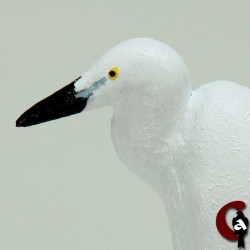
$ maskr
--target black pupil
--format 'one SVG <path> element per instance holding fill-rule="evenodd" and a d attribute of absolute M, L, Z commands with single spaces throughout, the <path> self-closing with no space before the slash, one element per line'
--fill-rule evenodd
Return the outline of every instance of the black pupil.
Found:
<path fill-rule="evenodd" d="M 110 77 L 115 77 L 116 73 L 115 71 L 111 70 L 109 73 Z"/>

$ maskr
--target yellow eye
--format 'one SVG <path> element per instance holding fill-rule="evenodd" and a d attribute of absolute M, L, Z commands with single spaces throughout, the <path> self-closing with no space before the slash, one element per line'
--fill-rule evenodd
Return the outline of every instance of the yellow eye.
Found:
<path fill-rule="evenodd" d="M 119 75 L 118 67 L 115 67 L 109 70 L 111 71 L 108 72 L 108 76 L 110 80 L 114 80 L 117 79 L 117 78 Z"/>

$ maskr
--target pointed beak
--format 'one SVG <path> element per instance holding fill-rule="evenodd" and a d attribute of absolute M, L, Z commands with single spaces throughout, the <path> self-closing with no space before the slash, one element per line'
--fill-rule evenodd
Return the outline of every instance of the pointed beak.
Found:
<path fill-rule="evenodd" d="M 88 90 L 87 93 L 80 91 L 84 94 L 80 94 L 75 91 L 75 83 L 82 77 L 79 77 L 71 83 L 39 102 L 26 111 L 17 119 L 16 124 L 17 127 L 23 127 L 30 126 L 57 119 L 79 113 L 86 107 L 88 98 L 93 94 Z"/>

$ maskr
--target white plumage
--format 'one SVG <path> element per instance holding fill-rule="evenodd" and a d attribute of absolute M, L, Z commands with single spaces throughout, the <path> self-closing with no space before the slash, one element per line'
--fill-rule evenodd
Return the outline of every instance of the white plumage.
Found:
<path fill-rule="evenodd" d="M 236 243 L 227 241 L 218 233 L 215 223 L 216 215 L 220 208 L 227 203 L 236 200 L 242 200 L 249 204 L 250 198 L 250 92 L 248 88 L 229 81 L 218 81 L 205 84 L 192 92 L 188 71 L 181 57 L 172 49 L 163 43 L 147 38 L 138 38 L 129 40 L 111 49 L 84 75 L 83 79 L 95 80 L 105 75 L 109 68 L 116 66 L 121 70 L 118 78 L 95 93 L 87 105 L 89 109 L 105 105 L 111 105 L 114 109 L 114 115 L 112 119 L 112 139 L 116 150 L 122 162 L 157 191 L 163 199 L 169 219 L 175 250 L 199 250 L 236 249 Z M 246 237 L 246 245 L 250 241 Z M 85 87 L 86 80 L 81 87 Z"/>
<path fill-rule="evenodd" d="M 221 207 L 231 201 L 241 200 L 250 205 L 250 90 L 246 87 L 227 81 L 218 81 L 205 84 L 192 92 L 188 71 L 181 57 L 171 48 L 165 44 L 149 38 L 138 38 L 126 41 L 116 46 L 103 55 L 74 85 L 77 96 L 88 97 L 86 110 L 108 105 L 113 107 L 114 111 L 112 120 L 111 133 L 115 149 L 121 160 L 129 169 L 139 176 L 158 192 L 164 202 L 170 224 L 175 250 L 203 250 L 236 249 L 236 243 L 227 241 L 217 231 L 215 222 L 217 213 Z M 21 117 L 17 123 L 21 126 L 29 119 L 36 119 L 33 109 Z M 117 70 L 115 79 L 109 76 L 110 69 Z M 59 117 L 40 120 L 36 123 L 58 118 Z M 250 237 L 246 237 L 246 245 L 250 244 Z M 59 116 L 65 116 L 63 112 Z"/>

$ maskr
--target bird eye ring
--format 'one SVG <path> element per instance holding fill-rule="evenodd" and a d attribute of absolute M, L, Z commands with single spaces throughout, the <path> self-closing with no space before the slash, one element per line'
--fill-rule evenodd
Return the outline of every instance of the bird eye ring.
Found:
<path fill-rule="evenodd" d="M 111 71 L 108 72 L 108 76 L 110 80 L 114 80 L 117 79 L 118 75 L 119 77 L 119 72 L 117 67 L 115 67 L 109 70 Z"/>

